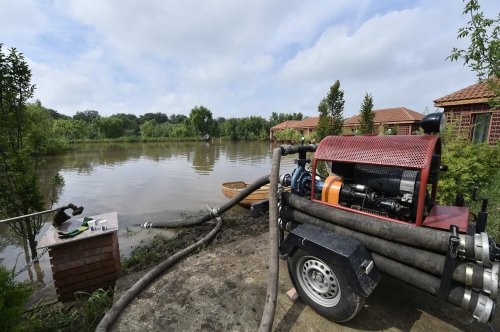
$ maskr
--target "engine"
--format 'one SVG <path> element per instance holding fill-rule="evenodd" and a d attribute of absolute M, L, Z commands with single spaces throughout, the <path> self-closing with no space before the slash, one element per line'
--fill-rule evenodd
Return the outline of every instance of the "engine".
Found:
<path fill-rule="evenodd" d="M 358 164 L 334 164 L 332 168 L 333 175 L 328 176 L 324 181 L 316 181 L 323 182 L 321 191 L 315 193 L 321 201 L 379 215 L 404 221 L 415 221 L 416 205 L 420 184 L 420 171 L 395 167 Z M 430 209 L 427 205 L 426 210 Z"/>

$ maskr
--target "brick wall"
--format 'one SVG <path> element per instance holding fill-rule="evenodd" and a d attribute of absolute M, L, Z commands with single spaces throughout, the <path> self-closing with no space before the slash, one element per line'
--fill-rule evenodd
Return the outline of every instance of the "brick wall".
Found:
<path fill-rule="evenodd" d="M 447 123 L 453 126 L 456 133 L 469 137 L 471 136 L 473 121 L 473 114 L 480 113 L 492 112 L 492 116 L 490 126 L 488 140 L 489 144 L 496 144 L 500 139 L 500 110 L 491 111 L 487 104 L 473 104 L 469 105 L 461 105 L 446 107 L 443 109 L 447 120 Z"/>
<path fill-rule="evenodd" d="M 117 232 L 102 235 L 52 247 L 49 251 L 51 265 L 57 294 L 60 301 L 64 301 L 73 300 L 75 291 L 80 291 L 91 292 L 99 288 L 103 288 L 112 287 L 119 276 L 121 268 Z"/>

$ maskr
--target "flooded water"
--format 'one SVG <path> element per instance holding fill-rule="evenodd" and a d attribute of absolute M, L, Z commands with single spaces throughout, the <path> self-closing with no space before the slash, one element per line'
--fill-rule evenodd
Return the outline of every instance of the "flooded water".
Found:
<path fill-rule="evenodd" d="M 43 184 L 59 172 L 65 183 L 54 206 L 59 206 L 71 203 L 86 207 L 82 216 L 93 215 L 117 211 L 120 225 L 119 238 L 121 255 L 127 256 L 133 247 L 164 230 L 141 230 L 136 225 L 149 221 L 167 221 L 181 218 L 186 214 L 195 214 L 205 209 L 206 204 L 213 206 L 219 206 L 227 201 L 220 188 L 223 182 L 242 181 L 250 182 L 262 176 L 270 173 L 272 148 L 268 143 L 252 142 L 233 143 L 229 142 L 161 142 L 156 143 L 120 143 L 78 144 L 71 152 L 47 157 L 40 170 L 42 189 L 48 191 Z M 17 271 L 26 265 L 25 252 L 20 238 L 14 235 L 7 225 L 0 225 L 0 264 Z M 52 278 L 47 253 L 40 261 L 40 266 L 32 267 L 18 276 L 19 280 L 30 279 L 48 283 Z M 294 156 L 288 156 L 282 162 L 282 172 L 291 172 L 294 167 Z M 48 222 L 37 238 L 40 239 L 48 226 Z"/>

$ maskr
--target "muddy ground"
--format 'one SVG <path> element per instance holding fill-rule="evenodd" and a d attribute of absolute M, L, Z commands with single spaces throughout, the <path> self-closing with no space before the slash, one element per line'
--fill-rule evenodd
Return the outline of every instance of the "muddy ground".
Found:
<path fill-rule="evenodd" d="M 267 218 L 253 219 L 238 214 L 224 216 L 225 225 L 211 245 L 182 261 L 167 271 L 130 303 L 113 327 L 114 331 L 257 331 L 265 300 L 268 268 L 267 235 Z M 285 294 L 291 287 L 285 261 L 281 261 L 278 303 L 273 330 L 278 331 L 427 331 L 489 331 L 488 327 L 474 322 L 471 315 L 395 279 L 385 276 L 368 299 L 364 308 L 355 319 L 342 325 L 331 322 L 318 315 L 299 300 L 294 303 Z M 180 234 L 174 246 L 152 247 L 147 250 L 158 250 L 159 257 L 168 257 L 172 249 L 193 242 L 209 231 L 205 226 Z M 124 270 L 125 274 L 117 283 L 115 300 L 148 270 L 142 265 L 139 271 L 133 265 Z M 500 326 L 499 313 L 494 318 L 495 326 Z"/>

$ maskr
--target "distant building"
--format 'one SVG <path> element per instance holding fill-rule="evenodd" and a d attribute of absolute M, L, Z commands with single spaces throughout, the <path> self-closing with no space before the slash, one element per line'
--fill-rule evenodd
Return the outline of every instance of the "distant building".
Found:
<path fill-rule="evenodd" d="M 406 108 L 404 107 L 400 107 L 396 108 L 392 108 L 373 110 L 375 114 L 373 134 L 385 133 L 386 134 L 411 135 L 419 128 L 419 121 L 423 118 L 422 114 Z M 356 134 L 360 126 L 360 114 L 347 119 L 344 121 L 343 130 L 345 134 Z"/>
<path fill-rule="evenodd" d="M 295 120 L 289 120 L 281 123 L 275 126 L 271 127 L 270 132 L 270 140 L 275 140 L 275 132 L 281 131 L 288 128 L 293 129 L 299 132 L 304 136 L 306 136 L 314 132 L 315 132 L 317 126 L 319 122 L 319 117 L 310 117 L 312 118 L 307 118 L 301 121 Z"/>
<path fill-rule="evenodd" d="M 452 124 L 457 132 L 465 135 L 473 141 L 478 143 L 487 142 L 490 144 L 496 144 L 500 139 L 500 108 L 490 109 L 488 102 L 491 97 L 494 97 L 494 93 L 490 90 L 486 82 L 482 82 L 470 86 L 447 95 L 438 99 L 434 100 L 434 106 L 444 108 L 444 112 L 448 123 Z"/>
<path fill-rule="evenodd" d="M 375 115 L 374 122 L 374 129 L 373 133 L 377 134 L 381 132 L 388 134 L 411 135 L 419 128 L 418 122 L 423 118 L 422 114 L 408 109 L 404 107 L 393 108 L 374 110 Z M 286 121 L 275 126 L 270 129 L 270 140 L 274 140 L 276 132 L 289 128 L 298 131 L 304 136 L 308 135 L 315 132 L 319 122 L 319 117 L 312 117 L 300 121 L 292 120 Z M 343 130 L 344 134 L 355 134 L 359 128 L 359 120 L 360 116 L 356 115 L 344 121 Z"/>

